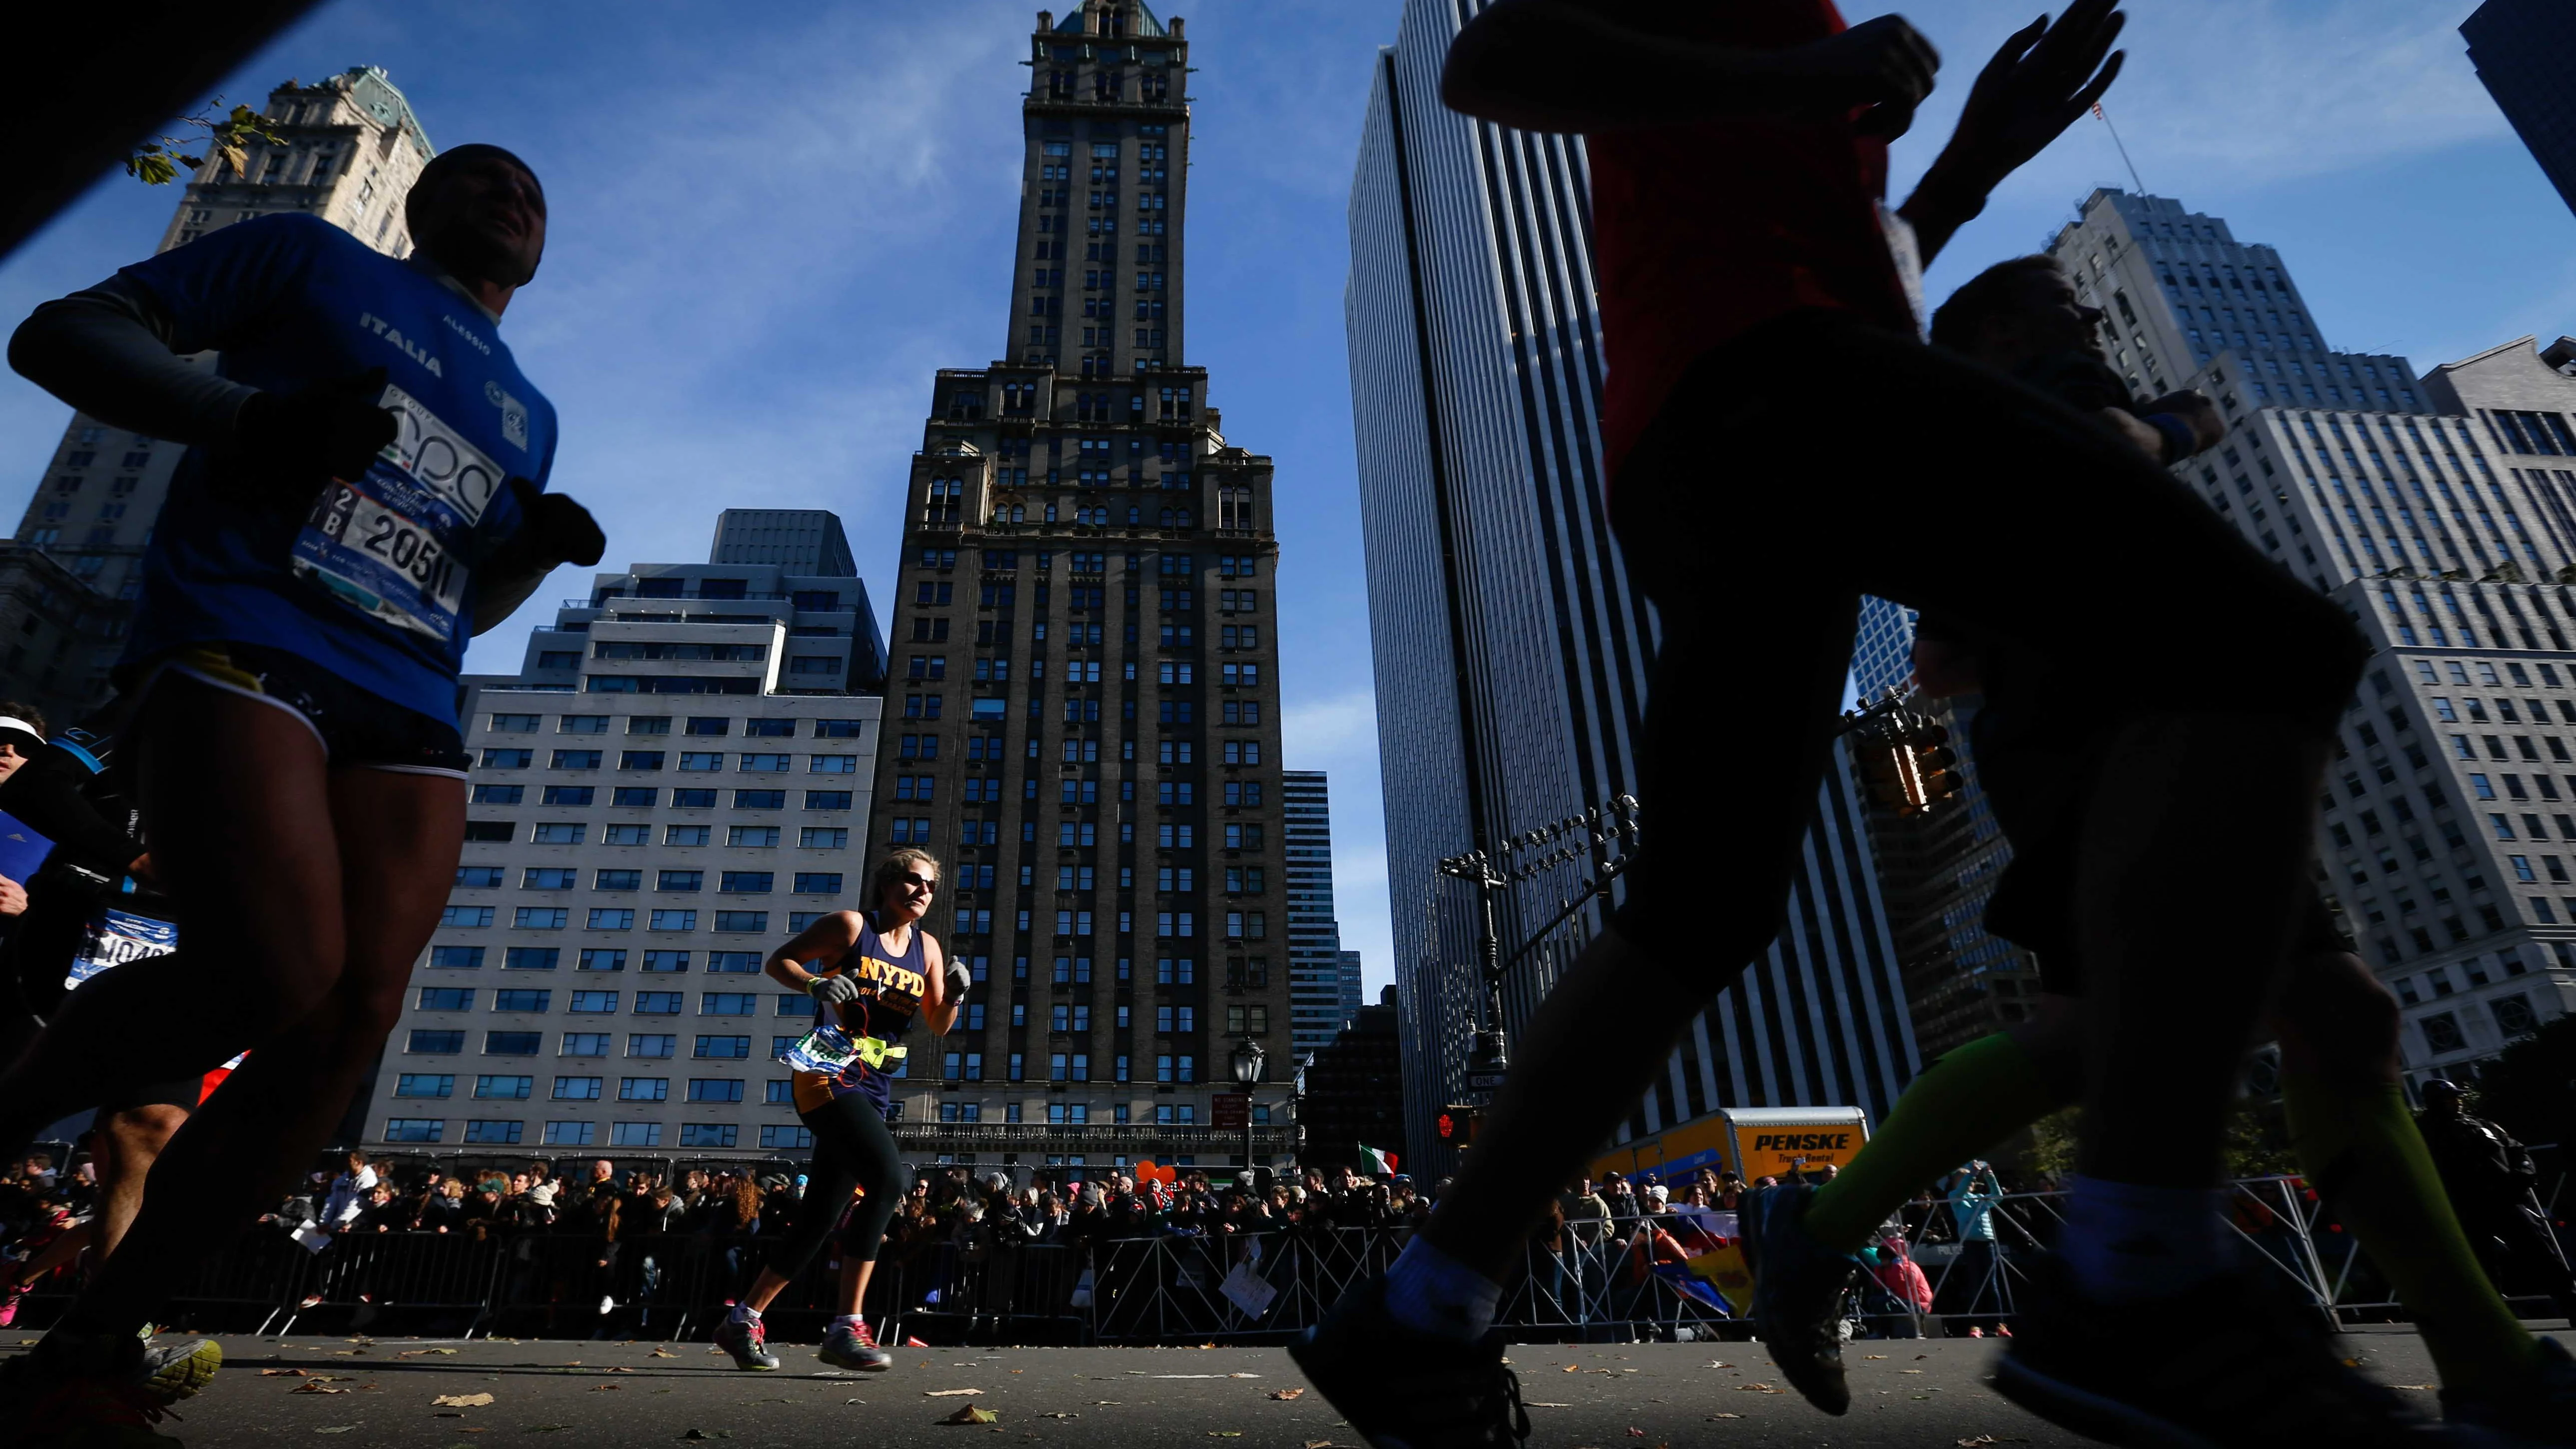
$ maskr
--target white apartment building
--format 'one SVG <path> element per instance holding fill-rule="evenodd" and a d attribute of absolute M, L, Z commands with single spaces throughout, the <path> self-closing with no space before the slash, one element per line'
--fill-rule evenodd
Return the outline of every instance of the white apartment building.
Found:
<path fill-rule="evenodd" d="M 2416 377 L 2403 358 L 2331 352 L 2275 252 L 2235 241 L 2224 223 L 2165 199 L 2098 190 L 2052 248 L 2087 301 L 2106 310 L 2113 356 L 2143 393 L 2195 385 L 2218 399 L 2231 425 L 2225 443 L 2173 471 L 2270 558 L 2346 605 L 2377 650 L 2344 728 L 2318 825 L 2321 870 L 2352 932 L 2405 1009 L 2403 1045 L 2409 1089 L 2434 1076 L 2465 1076 L 2511 1041 L 2576 1004 L 2576 617 L 2576 338 L 2540 350 L 2528 336 Z"/>
<path fill-rule="evenodd" d="M 454 892 L 388 1046 L 367 1120 L 369 1145 L 504 1153 L 527 1149 L 702 1157 L 788 1155 L 810 1146 L 774 1056 L 811 1022 L 812 1003 L 761 975 L 764 954 L 820 914 L 863 904 L 880 701 L 883 653 L 863 583 L 853 574 L 792 573 L 779 565 L 729 563 L 721 527 L 715 564 L 643 565 L 596 576 L 591 596 L 564 604 L 552 628 L 535 631 L 519 677 L 469 679 L 462 708 L 466 745 L 475 757 L 468 832 Z"/>

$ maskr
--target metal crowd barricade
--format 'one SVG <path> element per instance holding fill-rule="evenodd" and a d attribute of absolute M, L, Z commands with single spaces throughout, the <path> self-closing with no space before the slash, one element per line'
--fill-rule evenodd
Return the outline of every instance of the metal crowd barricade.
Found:
<path fill-rule="evenodd" d="M 189 1273 L 167 1312 L 174 1327 L 264 1333 L 365 1331 L 436 1336 L 704 1339 L 758 1274 L 773 1240 L 754 1233 L 636 1234 L 609 1245 L 590 1235 L 546 1230 L 344 1235 L 314 1255 L 276 1229 L 261 1229 Z M 962 1250 L 951 1242 L 888 1243 L 862 1308 L 885 1342 L 1147 1344 L 1278 1342 L 1318 1321 L 1345 1291 L 1392 1263 L 1406 1229 L 1298 1227 L 1249 1235 L 1165 1234 L 1092 1243 L 1031 1243 Z M 1626 1220 L 1591 1243 L 1569 1230 L 1559 1251 L 1532 1244 L 1522 1276 L 1509 1286 L 1497 1320 L 1513 1338 L 1532 1342 L 1745 1337 L 1749 1325 L 1647 1263 Z M 1935 1292 L 1934 1312 L 1922 1315 L 1865 1285 L 1856 1307 L 1855 1332 L 1900 1337 L 2010 1320 L 2036 1251 L 2053 1240 L 2061 1224 L 2056 1193 L 2013 1193 L 1994 1205 L 2003 1240 L 1982 1251 L 1938 1241 L 1909 1248 Z M 2266 1176 L 2234 1184 L 2230 1221 L 2248 1249 L 2338 1324 L 2403 1313 L 2379 1292 L 2350 1234 L 2334 1231 L 2321 1205 L 2298 1179 Z M 826 1252 L 770 1306 L 772 1333 L 781 1343 L 816 1340 L 835 1305 L 836 1253 Z M 65 1302 L 58 1280 L 30 1298 L 25 1323 L 41 1326 Z"/>

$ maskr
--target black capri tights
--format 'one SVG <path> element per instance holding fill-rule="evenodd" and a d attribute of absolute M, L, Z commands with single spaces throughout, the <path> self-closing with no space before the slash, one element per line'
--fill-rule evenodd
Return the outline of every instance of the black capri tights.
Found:
<path fill-rule="evenodd" d="M 791 1281 L 810 1263 L 840 1219 L 853 1187 L 864 1188 L 865 1196 L 852 1208 L 841 1240 L 845 1260 L 872 1263 L 878 1256 L 890 1220 L 909 1186 L 894 1137 L 880 1112 L 864 1095 L 849 1092 L 799 1116 L 815 1136 L 815 1155 L 809 1167 L 807 1191 L 789 1228 L 769 1252 L 767 1267 Z"/>

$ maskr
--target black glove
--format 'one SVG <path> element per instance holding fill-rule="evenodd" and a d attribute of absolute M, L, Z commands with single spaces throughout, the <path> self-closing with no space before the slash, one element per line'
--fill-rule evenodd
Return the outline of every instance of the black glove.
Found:
<path fill-rule="evenodd" d="M 261 391 L 246 400 L 236 420 L 234 445 L 222 454 L 216 473 L 217 483 L 240 502 L 269 509 L 302 509 L 333 479 L 356 480 L 398 435 L 398 418 L 379 405 L 388 376 L 382 367 L 352 376 L 317 384 L 289 393 Z"/>
<path fill-rule="evenodd" d="M 817 1002 L 826 1006 L 835 1006 L 854 1000 L 859 993 L 857 984 L 845 975 L 836 974 L 816 977 L 807 984 L 806 991 Z"/>
<path fill-rule="evenodd" d="M 531 480 L 515 476 L 507 480 L 524 513 L 523 539 L 534 555 L 554 563 L 571 563 L 586 567 L 595 566 L 604 554 L 606 537 L 586 508 L 564 495 L 541 492 Z"/>

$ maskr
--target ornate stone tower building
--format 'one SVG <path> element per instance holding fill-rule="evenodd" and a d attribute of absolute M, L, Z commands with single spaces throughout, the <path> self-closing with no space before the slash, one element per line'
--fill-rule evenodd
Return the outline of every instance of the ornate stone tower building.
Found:
<path fill-rule="evenodd" d="M 977 983 L 955 1034 L 914 1047 L 902 1140 L 929 1157 L 988 1165 L 1240 1164 L 1247 1140 L 1239 1124 L 1216 1130 L 1214 1093 L 1237 1091 L 1236 1059 L 1259 1047 L 1269 1064 L 1250 1106 L 1255 1156 L 1267 1164 L 1294 1150 L 1287 1096 L 1290 1019 L 1270 461 L 1224 440 L 1204 370 L 1184 363 L 1183 232 L 1190 119 L 1184 29 L 1133 0 L 1086 0 L 1061 20 L 1041 11 L 1030 44 L 1023 183 L 1005 348 L 989 367 L 941 371 L 907 497 L 872 845 L 927 847 L 947 866 L 946 890 L 931 924 Z"/>

